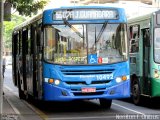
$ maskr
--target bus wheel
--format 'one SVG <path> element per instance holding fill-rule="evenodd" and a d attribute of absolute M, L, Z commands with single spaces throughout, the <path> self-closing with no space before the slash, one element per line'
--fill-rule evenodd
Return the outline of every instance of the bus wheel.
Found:
<path fill-rule="evenodd" d="M 112 101 L 113 100 L 103 99 L 99 99 L 100 104 L 102 108 L 109 109 L 111 107 Z"/>
<path fill-rule="evenodd" d="M 140 88 L 138 82 L 138 80 L 135 80 L 132 85 L 132 98 L 135 105 L 140 105 L 141 96 L 140 93 Z"/>

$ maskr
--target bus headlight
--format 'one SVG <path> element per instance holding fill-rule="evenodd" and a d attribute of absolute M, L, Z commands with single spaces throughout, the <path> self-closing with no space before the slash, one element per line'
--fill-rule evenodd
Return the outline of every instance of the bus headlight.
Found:
<path fill-rule="evenodd" d="M 56 79 L 54 79 L 50 78 L 49 80 L 48 78 L 48 83 L 51 84 L 59 85 L 60 84 L 60 80 Z"/>
<path fill-rule="evenodd" d="M 60 80 L 56 80 L 54 81 L 55 85 L 59 85 L 60 84 Z"/>
<path fill-rule="evenodd" d="M 127 76 L 120 76 L 122 77 L 117 77 L 116 80 L 117 83 L 121 83 L 119 82 L 124 81 L 128 79 Z"/>
<path fill-rule="evenodd" d="M 117 84 L 118 83 L 122 81 L 121 77 L 117 77 L 116 80 Z"/>

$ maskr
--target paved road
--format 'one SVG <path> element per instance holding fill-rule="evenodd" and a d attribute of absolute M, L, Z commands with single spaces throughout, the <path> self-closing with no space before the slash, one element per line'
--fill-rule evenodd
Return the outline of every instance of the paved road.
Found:
<path fill-rule="evenodd" d="M 65 102 L 40 102 L 35 104 L 35 102 L 27 102 L 23 100 L 16 100 L 18 99 L 18 95 L 17 88 L 13 86 L 12 79 L 12 75 L 11 66 L 8 66 L 6 70 L 5 77 L 4 86 L 5 90 L 7 93 L 8 98 L 11 102 L 12 106 L 16 109 L 17 113 L 22 114 L 28 115 L 28 119 L 29 118 L 33 117 L 30 120 L 34 119 L 34 117 L 37 119 L 39 115 L 39 119 L 54 120 L 160 120 L 160 102 L 158 101 L 151 102 L 150 100 L 145 98 L 142 106 L 136 106 L 129 101 L 131 100 L 113 100 L 112 104 L 111 109 L 107 110 L 102 109 L 99 104 L 98 100 L 83 101 Z M 20 103 L 16 103 L 16 101 L 20 101 L 24 104 L 27 106 L 20 107 L 21 105 Z M 35 114 L 31 113 L 33 110 Z"/>

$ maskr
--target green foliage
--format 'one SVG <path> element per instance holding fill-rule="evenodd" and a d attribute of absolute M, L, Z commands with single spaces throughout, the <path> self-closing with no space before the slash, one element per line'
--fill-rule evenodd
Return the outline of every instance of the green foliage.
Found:
<path fill-rule="evenodd" d="M 21 16 L 14 15 L 13 14 L 11 18 L 12 20 L 8 22 L 9 21 L 4 21 L 4 46 L 5 48 L 9 48 L 11 51 L 12 44 L 11 46 L 12 40 L 12 36 L 13 28 L 17 25 L 18 25 L 24 21 L 25 21 L 25 17 L 24 19 L 22 16 L 27 16 L 31 17 L 31 16 L 36 14 L 38 11 L 39 10 L 43 9 L 43 7 L 47 4 L 49 0 L 8 0 L 4 1 L 7 2 L 11 3 L 13 8 L 17 11 L 18 11 L 20 15 L 23 15 Z"/>
<path fill-rule="evenodd" d="M 25 18 L 21 17 L 23 16 L 12 15 L 12 21 L 7 22 L 9 21 L 4 21 L 4 47 L 7 48 L 11 49 L 12 45 L 11 44 L 12 40 L 12 36 L 13 28 L 18 25 L 24 21 L 25 21 Z"/>
<path fill-rule="evenodd" d="M 12 7 L 18 11 L 20 15 L 31 16 L 37 14 L 38 10 L 44 9 L 42 8 L 47 4 L 49 0 L 6 0 L 12 4 Z"/>

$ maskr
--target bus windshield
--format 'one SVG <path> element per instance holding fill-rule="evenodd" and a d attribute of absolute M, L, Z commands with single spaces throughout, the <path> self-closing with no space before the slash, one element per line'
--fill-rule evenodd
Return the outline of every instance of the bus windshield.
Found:
<path fill-rule="evenodd" d="M 154 40 L 155 38 L 154 43 L 154 54 L 155 62 L 156 62 L 160 63 L 160 28 L 155 28 L 155 36 Z"/>
<path fill-rule="evenodd" d="M 64 25 L 55 25 L 45 26 L 44 31 L 45 36 L 44 49 L 44 57 L 46 61 L 55 63 L 60 64 L 68 64 L 72 65 L 85 64 L 103 64 L 119 62 L 124 61 L 128 59 L 127 46 L 128 42 L 127 41 L 127 33 L 126 24 L 117 24 L 119 23 L 114 24 L 108 23 L 107 22 L 103 24 L 72 24 L 68 23 Z"/>

